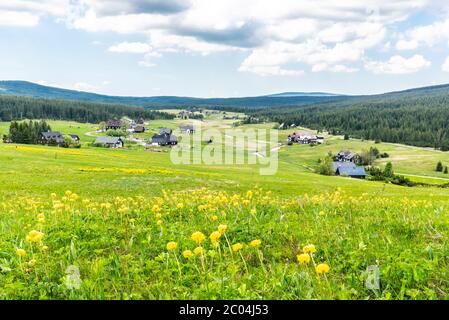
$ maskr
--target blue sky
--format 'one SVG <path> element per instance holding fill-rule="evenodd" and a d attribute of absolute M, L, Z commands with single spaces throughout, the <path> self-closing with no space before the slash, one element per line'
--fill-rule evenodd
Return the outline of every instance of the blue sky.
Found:
<path fill-rule="evenodd" d="M 370 94 L 449 82 L 449 5 L 438 0 L 324 0 L 320 1 L 308 0 L 182 0 L 5 0 L 0 3 L 0 78 L 4 80 L 26 80 L 48 85 L 107 94 L 140 96 L 169 95 L 208 97 L 250 96 L 289 91 L 319 91 L 352 94 Z"/>

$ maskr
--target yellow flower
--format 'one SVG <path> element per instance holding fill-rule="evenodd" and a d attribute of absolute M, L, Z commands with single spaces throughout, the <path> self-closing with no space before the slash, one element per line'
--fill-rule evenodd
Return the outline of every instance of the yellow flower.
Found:
<path fill-rule="evenodd" d="M 206 238 L 204 234 L 200 232 L 196 232 L 192 234 L 191 239 L 196 242 L 198 243 L 202 243 Z"/>
<path fill-rule="evenodd" d="M 316 250 L 315 245 L 311 244 L 308 245 L 303 248 L 304 253 L 312 253 L 316 252 Z"/>
<path fill-rule="evenodd" d="M 31 259 L 28 263 L 29 266 L 32 267 L 35 265 L 36 261 L 35 259 Z"/>
<path fill-rule="evenodd" d="M 324 211 L 320 211 L 319 213 L 319 217 L 320 215 L 321 217 L 325 215 L 325 212 Z"/>
<path fill-rule="evenodd" d="M 204 249 L 202 247 L 198 247 L 194 249 L 194 253 L 195 255 L 199 255 L 204 253 Z"/>
<path fill-rule="evenodd" d="M 38 231 L 34 230 L 33 230 L 29 232 L 29 233 L 26 237 L 26 241 L 29 242 L 40 242 L 42 239 L 44 235 L 44 234 Z"/>
<path fill-rule="evenodd" d="M 192 251 L 190 250 L 185 250 L 183 253 L 184 258 L 188 259 L 192 257 L 193 255 Z"/>
<path fill-rule="evenodd" d="M 217 231 L 215 231 L 210 234 L 210 238 L 213 243 L 217 242 L 221 236 L 221 233 Z"/>
<path fill-rule="evenodd" d="M 183 209 L 184 208 L 184 204 L 182 203 L 178 203 L 176 207 L 178 208 L 176 209 Z"/>
<path fill-rule="evenodd" d="M 311 258 L 309 254 L 299 254 L 301 255 L 297 255 L 297 258 L 298 262 L 302 264 L 306 264 L 310 262 Z"/>
<path fill-rule="evenodd" d="M 323 264 L 318 264 L 316 267 L 316 272 L 320 274 L 328 273 L 330 269 L 329 265 L 325 263 L 321 263 Z"/>
<path fill-rule="evenodd" d="M 48 250 L 48 246 L 43 246 L 42 249 L 43 251 L 47 251 Z"/>
<path fill-rule="evenodd" d="M 156 204 L 156 205 L 153 206 L 152 209 L 153 212 L 159 212 L 161 210 L 160 206 Z"/>
<path fill-rule="evenodd" d="M 176 249 L 177 247 L 177 243 L 175 242 L 169 242 L 166 247 L 168 251 L 172 251 Z"/>
<path fill-rule="evenodd" d="M 257 239 L 255 240 L 254 240 L 250 242 L 250 246 L 254 247 L 255 248 L 259 247 L 261 244 L 261 240 Z"/>
<path fill-rule="evenodd" d="M 159 220 L 156 222 L 158 226 L 161 226 L 163 223 L 163 221 L 161 220 Z"/>
<path fill-rule="evenodd" d="M 154 216 L 158 219 L 161 219 L 162 215 L 159 213 L 158 213 Z"/>
<path fill-rule="evenodd" d="M 243 247 L 244 246 L 240 243 L 235 243 L 237 244 L 232 245 L 232 249 L 235 253 L 236 252 L 240 251 Z"/>
<path fill-rule="evenodd" d="M 254 207 L 253 210 L 252 208 L 250 212 L 251 214 L 252 215 L 256 215 L 257 211 Z"/>
<path fill-rule="evenodd" d="M 218 216 L 217 215 L 213 215 L 215 216 L 212 216 L 212 221 L 214 221 L 218 220 Z"/>
<path fill-rule="evenodd" d="M 226 233 L 227 229 L 227 225 L 222 224 L 218 226 L 218 232 L 220 232 L 222 234 Z"/>
<path fill-rule="evenodd" d="M 17 249 L 16 252 L 20 257 L 22 257 L 26 255 L 26 251 L 23 249 Z"/>
<path fill-rule="evenodd" d="M 51 193 L 51 198 L 53 198 L 53 199 L 57 197 L 56 193 Z"/>

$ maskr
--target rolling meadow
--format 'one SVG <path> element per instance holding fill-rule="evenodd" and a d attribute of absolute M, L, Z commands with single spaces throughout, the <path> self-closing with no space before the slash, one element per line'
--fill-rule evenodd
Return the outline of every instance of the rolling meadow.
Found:
<path fill-rule="evenodd" d="M 66 134 L 78 134 L 82 141 L 81 149 L 66 149 L 48 146 L 0 144 L 0 299 L 449 299 L 449 190 L 441 187 L 404 187 L 384 183 L 318 175 L 311 170 L 326 153 L 349 149 L 358 152 L 373 146 L 391 156 L 375 163 L 382 168 L 390 160 L 395 171 L 413 180 L 442 185 L 449 182 L 449 176 L 434 171 L 438 160 L 449 166 L 448 153 L 408 146 L 357 140 L 344 141 L 343 137 L 326 135 L 326 143 L 315 147 L 302 145 L 282 146 L 279 151 L 279 167 L 276 175 L 259 176 L 259 165 L 175 165 L 170 162 L 169 149 L 146 150 L 141 146 L 129 143 L 119 150 L 89 147 L 96 137 L 97 125 L 58 121 L 49 121 L 53 129 Z M 156 120 L 150 122 L 150 135 L 161 126 L 178 128 L 180 120 Z M 222 130 L 232 126 L 233 121 L 211 118 L 204 122 L 205 126 Z M 374 289 L 366 285 L 369 267 L 379 269 L 379 283 Z M 0 135 L 7 132 L 9 123 L 0 123 Z M 247 128 L 272 127 L 272 124 L 242 126 Z M 278 139 L 283 143 L 288 132 L 281 131 Z"/>

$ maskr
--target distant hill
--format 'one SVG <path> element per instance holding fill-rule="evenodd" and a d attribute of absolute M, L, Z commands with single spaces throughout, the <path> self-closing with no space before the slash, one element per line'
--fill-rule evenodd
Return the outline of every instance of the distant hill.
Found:
<path fill-rule="evenodd" d="M 314 92 L 306 93 L 308 92 L 286 92 L 284 93 L 280 93 L 276 94 L 268 95 L 268 97 L 329 97 L 344 96 L 342 95 L 334 94 L 330 93 Z"/>
<path fill-rule="evenodd" d="M 288 126 L 294 124 L 318 130 L 327 130 L 334 134 L 345 134 L 358 138 L 413 145 L 423 147 L 431 147 L 445 151 L 449 151 L 449 85 L 438 85 L 429 87 L 419 88 L 377 95 L 365 96 L 352 96 L 332 101 L 314 103 L 307 105 L 280 108 L 276 109 L 271 108 L 255 109 L 248 108 L 244 111 L 257 119 L 266 119 L 280 123 L 284 123 Z"/>
<path fill-rule="evenodd" d="M 149 108 L 174 107 L 185 106 L 234 106 L 259 107 L 276 107 L 302 105 L 319 102 L 323 102 L 340 98 L 340 96 L 326 93 L 284 93 L 266 96 L 234 98 L 211 98 L 207 99 L 199 98 L 170 96 L 136 97 L 111 96 L 58 88 L 50 87 L 24 81 L 0 81 L 0 95 L 23 96 L 37 98 L 64 100 L 71 100 L 100 103 L 142 106 Z"/>

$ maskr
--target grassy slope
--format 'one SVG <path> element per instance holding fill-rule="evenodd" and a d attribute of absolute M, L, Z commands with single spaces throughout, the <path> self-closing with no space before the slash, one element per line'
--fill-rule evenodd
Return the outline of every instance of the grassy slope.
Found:
<path fill-rule="evenodd" d="M 447 198 L 447 190 L 435 188 L 424 191 L 420 188 L 406 188 L 350 179 L 320 176 L 312 173 L 304 167 L 315 164 L 317 159 L 323 156 L 329 151 L 335 152 L 344 149 L 359 151 L 374 144 L 373 142 L 345 141 L 338 137 L 330 137 L 324 146 L 313 147 L 296 145 L 291 147 L 283 147 L 280 151 L 279 172 L 273 176 L 260 176 L 255 166 L 235 166 L 172 165 L 168 152 L 144 152 L 142 147 L 135 147 L 130 150 L 110 150 L 98 148 L 88 148 L 85 144 L 95 139 L 83 134 L 95 130 L 95 125 L 51 121 L 52 129 L 67 133 L 75 133 L 81 136 L 85 146 L 79 150 L 68 150 L 42 146 L 30 146 L 0 145 L 0 157 L 3 173 L 0 177 L 0 183 L 4 192 L 8 193 L 46 195 L 52 192 L 61 192 L 67 189 L 75 190 L 82 195 L 89 194 L 100 196 L 115 194 L 130 195 L 135 194 L 152 195 L 159 194 L 162 189 L 184 190 L 202 186 L 233 191 L 249 189 L 256 185 L 279 194 L 291 196 L 306 193 L 315 194 L 334 190 L 341 187 L 355 194 L 366 192 L 374 193 L 378 192 L 388 196 L 401 196 L 406 195 L 418 198 L 428 198 L 434 196 L 440 198 Z M 416 148 L 386 144 L 376 144 L 380 151 L 389 153 L 396 171 L 406 174 L 444 178 L 448 176 L 436 173 L 433 169 L 437 161 L 449 162 L 447 154 Z M 80 170 L 87 168 L 113 168 L 146 169 L 151 171 L 144 174 L 131 174 L 118 171 L 100 173 Z M 176 129 L 180 122 L 176 121 L 153 121 L 149 127 L 154 133 L 161 125 Z M 206 122 L 206 127 L 223 129 L 229 127 L 233 121 L 210 120 Z M 7 130 L 7 124 L 1 123 L 0 135 Z M 270 128 L 271 124 L 244 127 L 263 127 Z M 281 132 L 279 138 L 283 141 L 287 132 Z M 442 182 L 446 180 L 436 180 Z"/>

